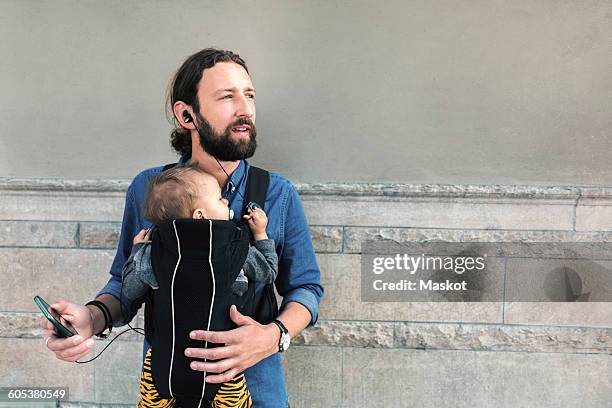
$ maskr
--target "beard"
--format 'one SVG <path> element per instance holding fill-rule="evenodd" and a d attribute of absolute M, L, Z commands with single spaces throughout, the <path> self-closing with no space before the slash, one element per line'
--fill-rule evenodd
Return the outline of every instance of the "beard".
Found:
<path fill-rule="evenodd" d="M 196 114 L 197 122 L 194 124 L 199 135 L 200 143 L 204 151 L 221 161 L 235 161 L 253 157 L 257 146 L 256 139 L 256 129 L 254 124 L 250 119 L 244 118 L 239 119 L 232 123 L 220 134 L 215 131 L 207 120 L 199 113 Z M 249 125 L 250 127 L 248 140 L 243 139 L 235 140 L 232 135 L 232 128 L 241 125 Z"/>

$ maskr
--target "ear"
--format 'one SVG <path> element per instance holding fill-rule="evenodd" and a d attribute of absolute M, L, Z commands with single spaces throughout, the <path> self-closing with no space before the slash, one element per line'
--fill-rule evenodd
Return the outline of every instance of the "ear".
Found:
<path fill-rule="evenodd" d="M 205 210 L 200 208 L 196 208 L 193 213 L 192 216 L 193 219 L 203 219 L 207 218 Z"/>
<path fill-rule="evenodd" d="M 182 101 L 176 101 L 173 106 L 173 110 L 174 116 L 177 121 L 183 128 L 191 130 L 195 130 L 195 124 L 191 121 L 186 123 L 183 112 L 187 111 L 193 119 L 195 116 L 193 110 L 191 106 Z"/>

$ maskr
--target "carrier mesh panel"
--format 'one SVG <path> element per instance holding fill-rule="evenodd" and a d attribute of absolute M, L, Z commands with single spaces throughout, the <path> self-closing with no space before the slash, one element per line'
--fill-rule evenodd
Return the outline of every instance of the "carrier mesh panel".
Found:
<path fill-rule="evenodd" d="M 240 298 L 231 292 L 231 287 L 246 260 L 249 244 L 249 233 L 232 221 L 180 219 L 166 221 L 154 229 L 152 236 L 152 266 L 160 288 L 152 291 L 145 314 L 147 338 L 153 349 L 151 368 L 155 384 L 161 396 L 167 398 L 172 396 L 180 399 L 198 401 L 204 388 L 204 400 L 211 400 L 221 384 L 204 384 L 204 373 L 192 370 L 188 364 L 196 359 L 185 357 L 184 350 L 189 347 L 217 347 L 221 345 L 190 339 L 189 332 L 196 329 L 229 330 L 236 327 L 229 317 L 229 307 L 235 303 L 244 315 L 253 315 L 255 283 L 250 282 L 248 292 Z M 212 228 L 212 248 L 209 246 Z M 212 270 L 209 261 L 209 253 L 212 259 Z"/>

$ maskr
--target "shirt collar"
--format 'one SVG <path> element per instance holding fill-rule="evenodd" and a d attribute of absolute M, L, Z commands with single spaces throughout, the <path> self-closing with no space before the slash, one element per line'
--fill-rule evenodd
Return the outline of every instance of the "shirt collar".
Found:
<path fill-rule="evenodd" d="M 237 189 L 240 189 L 242 183 L 245 177 L 247 166 L 246 160 L 241 160 L 237 168 L 231 174 L 225 185 L 222 190 L 226 197 L 235 195 Z"/>

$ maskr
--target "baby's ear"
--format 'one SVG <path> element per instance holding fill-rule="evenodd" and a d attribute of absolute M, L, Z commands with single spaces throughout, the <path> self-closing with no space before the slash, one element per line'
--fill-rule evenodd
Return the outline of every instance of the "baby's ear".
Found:
<path fill-rule="evenodd" d="M 193 213 L 192 216 L 193 219 L 202 219 L 206 218 L 206 214 L 204 210 L 205 209 L 197 208 L 196 208 Z"/>

